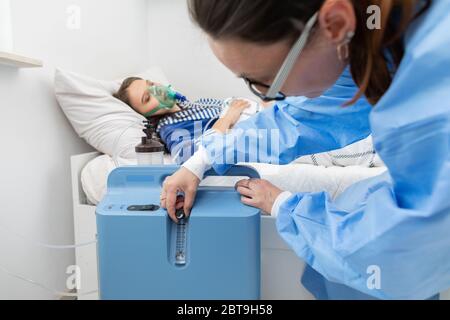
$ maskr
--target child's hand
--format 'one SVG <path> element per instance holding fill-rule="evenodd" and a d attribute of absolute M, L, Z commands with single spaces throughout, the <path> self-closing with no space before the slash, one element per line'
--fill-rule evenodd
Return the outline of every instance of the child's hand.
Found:
<path fill-rule="evenodd" d="M 248 108 L 251 104 L 246 101 L 242 100 L 233 100 L 225 115 L 218 120 L 213 127 L 214 130 L 220 133 L 225 134 L 228 130 L 233 128 L 234 126 L 239 120 L 244 110 Z"/>
<path fill-rule="evenodd" d="M 265 213 L 270 215 L 275 202 L 278 197 L 283 191 L 278 188 L 266 180 L 256 179 L 247 179 L 239 181 L 236 185 L 236 189 L 242 196 L 241 200 L 244 204 L 261 209 Z"/>
<path fill-rule="evenodd" d="M 232 126 L 234 126 L 239 120 L 244 110 L 250 107 L 250 103 L 244 100 L 233 100 L 227 112 L 224 117 L 228 120 L 228 123 Z"/>

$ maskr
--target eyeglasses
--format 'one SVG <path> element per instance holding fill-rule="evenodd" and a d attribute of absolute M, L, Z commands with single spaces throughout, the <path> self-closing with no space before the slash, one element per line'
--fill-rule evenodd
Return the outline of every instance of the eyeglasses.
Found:
<path fill-rule="evenodd" d="M 307 43 L 312 30 L 318 19 L 318 12 L 316 12 L 308 21 L 303 32 L 302 33 L 299 38 L 290 51 L 271 86 L 248 79 L 244 77 L 244 80 L 252 92 L 261 99 L 266 102 L 273 101 L 280 101 L 285 99 L 286 95 L 281 92 L 281 89 L 285 83 L 302 51 L 303 51 Z M 268 89 L 266 95 L 258 89 L 258 87 Z"/>
<path fill-rule="evenodd" d="M 263 95 L 262 91 L 258 88 L 262 88 L 267 89 L 266 91 L 270 89 L 270 86 L 256 81 L 251 80 L 245 77 L 243 77 L 244 80 L 252 93 L 259 97 L 259 98 L 265 102 L 276 101 L 281 101 L 286 99 L 286 96 L 281 92 L 278 93 L 277 97 L 271 98 L 267 97 L 264 93 Z"/>

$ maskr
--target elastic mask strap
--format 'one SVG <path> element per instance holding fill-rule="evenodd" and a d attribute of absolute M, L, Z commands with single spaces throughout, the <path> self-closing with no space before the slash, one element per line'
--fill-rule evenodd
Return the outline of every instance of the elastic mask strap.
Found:
<path fill-rule="evenodd" d="M 167 109 L 166 108 L 162 106 L 158 106 L 158 107 L 151 111 L 142 115 L 147 118 L 148 118 L 152 116 L 159 111 L 163 109 Z"/>

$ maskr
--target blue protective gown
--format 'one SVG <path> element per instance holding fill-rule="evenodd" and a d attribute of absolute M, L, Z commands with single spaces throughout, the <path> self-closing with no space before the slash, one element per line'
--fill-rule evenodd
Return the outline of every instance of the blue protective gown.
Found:
<path fill-rule="evenodd" d="M 405 38 L 406 52 L 389 90 L 373 109 L 363 98 L 354 106 L 343 109 L 342 104 L 352 98 L 357 89 L 347 70 L 332 88 L 317 99 L 291 98 L 241 124 L 227 136 L 211 133 L 204 137 L 203 145 L 211 155 L 214 169 L 220 173 L 226 172 L 230 163 L 243 160 L 256 146 L 248 136 L 257 133 L 255 128 L 280 129 L 280 143 L 276 150 L 265 152 L 259 147 L 257 160 L 261 162 L 286 164 L 300 156 L 337 149 L 372 135 L 376 149 L 388 168 L 387 174 L 354 184 L 334 202 L 326 192 L 295 194 L 281 206 L 277 222 L 279 233 L 300 258 L 329 281 L 339 283 L 376 298 L 385 299 L 426 299 L 450 287 L 450 1 L 436 0 L 425 14 L 411 25 Z M 370 285 L 374 271 L 381 282 L 374 287 Z M 233 144 L 247 138 L 244 148 L 236 149 Z M 223 153 L 227 158 L 227 165 L 223 164 Z"/>

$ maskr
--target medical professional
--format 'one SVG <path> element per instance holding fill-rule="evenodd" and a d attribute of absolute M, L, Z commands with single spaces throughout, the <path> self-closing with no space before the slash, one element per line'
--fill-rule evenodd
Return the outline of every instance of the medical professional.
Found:
<path fill-rule="evenodd" d="M 214 131 L 206 133 L 199 152 L 179 171 L 165 181 L 161 197 L 161 204 L 175 221 L 175 208 L 183 207 L 188 215 L 195 201 L 196 190 L 205 171 L 212 168 L 222 175 L 235 163 L 258 150 L 258 162 L 287 164 L 300 156 L 337 149 L 372 135 L 376 149 L 388 168 L 387 174 L 354 184 L 335 201 L 325 192 L 290 194 L 262 180 L 243 180 L 237 184 L 243 202 L 277 216 L 277 228 L 282 237 L 309 266 L 301 282 L 319 299 L 428 299 L 450 287 L 450 1 L 442 0 L 307 0 L 189 0 L 191 17 L 206 32 L 212 50 L 221 62 L 248 84 L 252 92 L 266 101 L 277 100 L 275 106 L 238 125 L 233 131 L 225 135 Z M 258 134 L 256 129 L 279 130 L 275 149 L 261 150 L 249 136 Z M 177 192 L 184 192 L 185 200 L 177 198 Z"/>

